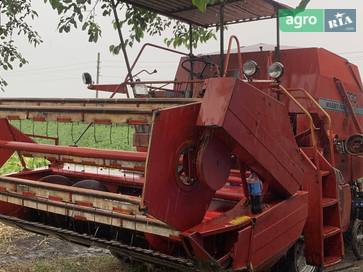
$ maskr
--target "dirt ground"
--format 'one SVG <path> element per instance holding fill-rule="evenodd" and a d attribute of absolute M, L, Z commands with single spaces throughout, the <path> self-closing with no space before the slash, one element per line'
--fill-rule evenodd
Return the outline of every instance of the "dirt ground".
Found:
<path fill-rule="evenodd" d="M 114 272 L 135 271 L 139 271 L 137 267 L 132 268 L 120 262 L 110 254 L 108 250 L 97 248 L 88 248 L 75 245 L 53 237 L 46 237 L 26 232 L 4 225 L 0 224 L 0 272 L 64 272 L 87 272 L 91 271 L 100 272 L 116 271 Z"/>
<path fill-rule="evenodd" d="M 133 271 L 131 272 L 145 271 L 145 267 L 135 266 L 130 266 L 121 262 L 112 256 L 108 250 L 97 248 L 88 248 L 75 245 L 53 237 L 46 237 L 30 233 L 4 225 L 0 223 L 0 272 L 92 272 L 110 272 L 108 271 L 120 272 Z M 363 261 L 356 261 L 350 250 L 347 250 L 346 256 L 344 262 L 327 270 L 327 272 L 336 272 L 340 271 L 353 272 L 363 271 Z"/>
<path fill-rule="evenodd" d="M 328 272 L 338 272 L 342 271 L 349 272 L 362 272 L 363 270 L 363 261 L 357 261 L 352 252 L 349 248 L 348 250 L 347 248 L 345 258 L 343 262 L 337 265 L 326 270 Z"/>

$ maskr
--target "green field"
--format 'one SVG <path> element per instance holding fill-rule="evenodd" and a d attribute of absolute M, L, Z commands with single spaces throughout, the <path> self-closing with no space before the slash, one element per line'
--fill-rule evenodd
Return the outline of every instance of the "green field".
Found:
<path fill-rule="evenodd" d="M 101 271 L 134 271 L 132 272 L 145 271 L 137 266 L 130 267 L 126 265 L 121 265 L 117 259 L 109 255 L 94 256 L 86 257 L 51 257 L 52 253 L 50 249 L 49 257 L 45 258 L 26 260 L 20 262 L 16 261 L 4 264 L 0 264 L 0 272 L 48 272 L 55 271 L 60 272 L 85 271 Z M 90 127 L 80 140 L 78 146 L 112 149 L 133 150 L 132 143 L 133 128 L 125 125 L 113 125 L 111 130 L 109 125 L 96 125 L 96 127 Z M 47 123 L 43 122 L 21 121 L 23 122 L 15 121 L 11 123 L 24 133 L 29 134 L 46 135 L 59 138 L 59 145 L 73 145 L 76 140 L 82 133 L 87 128 L 88 124 L 78 123 L 73 124 L 73 138 L 72 135 L 72 124 L 51 122 Z M 11 249 L 11 255 L 17 256 L 16 250 L 19 250 L 16 245 L 16 236 L 21 241 L 21 236 L 34 234 L 27 234 L 19 230 L 4 226 L 0 222 L 0 237 L 7 237 L 7 239 L 0 239 L 0 250 L 6 251 Z M 18 171 L 22 169 L 18 156 L 14 154 L 5 165 L 0 168 L 0 174 L 5 174 Z M 48 162 L 43 158 L 26 158 L 27 167 L 31 169 L 46 166 Z M 54 141 L 42 139 L 34 138 L 37 142 L 47 144 L 54 144 Z M 47 249 L 47 245 L 44 245 L 44 249 Z M 29 248 L 35 246 L 30 244 Z"/>
<path fill-rule="evenodd" d="M 78 146 L 124 150 L 133 150 L 132 143 L 132 136 L 134 132 L 133 127 L 125 125 L 112 125 L 112 129 L 110 125 L 96 125 L 88 128 L 77 144 Z M 21 122 L 15 121 L 10 123 L 21 130 L 23 133 L 55 137 L 59 138 L 59 145 L 74 145 L 74 142 L 78 139 L 88 126 L 88 124 L 80 123 L 72 123 L 40 122 L 35 122 L 26 120 Z M 21 170 L 21 165 L 17 155 L 15 153 L 1 169 L 0 167 L 0 174 L 4 174 L 19 171 Z M 47 165 L 47 161 L 42 158 L 31 159 L 33 158 L 27 158 L 26 160 L 28 168 L 31 169 Z M 35 141 L 46 144 L 55 144 L 52 140 L 34 138 Z"/>

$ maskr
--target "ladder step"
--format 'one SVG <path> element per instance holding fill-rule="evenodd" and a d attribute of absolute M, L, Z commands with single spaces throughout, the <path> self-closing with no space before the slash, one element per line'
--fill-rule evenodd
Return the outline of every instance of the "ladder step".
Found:
<path fill-rule="evenodd" d="M 337 204 L 338 202 L 338 200 L 334 198 L 323 198 L 322 200 L 322 204 L 323 208 L 329 207 Z"/>
<path fill-rule="evenodd" d="M 335 235 L 340 233 L 341 231 L 341 229 L 337 227 L 327 225 L 323 227 L 323 234 L 324 238 L 327 238 Z"/>
<path fill-rule="evenodd" d="M 341 262 L 342 258 L 338 256 L 329 256 L 324 258 L 324 268 L 325 268 L 336 265 L 337 264 Z"/>
<path fill-rule="evenodd" d="M 320 170 L 320 175 L 324 177 L 325 176 L 327 176 L 331 174 L 331 172 L 329 171 L 324 170 Z"/>

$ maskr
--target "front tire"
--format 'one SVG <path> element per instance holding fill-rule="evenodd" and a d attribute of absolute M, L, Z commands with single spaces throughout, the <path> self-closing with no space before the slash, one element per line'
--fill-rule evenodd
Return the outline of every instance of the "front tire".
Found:
<path fill-rule="evenodd" d="M 363 258 L 363 221 L 359 219 L 355 219 L 352 229 L 352 242 L 351 240 L 352 248 L 353 252 L 355 256 L 358 260 L 362 260 Z"/>
<path fill-rule="evenodd" d="M 288 272 L 320 272 L 320 269 L 317 267 L 309 265 L 306 263 L 306 259 L 304 255 L 304 243 L 303 239 L 300 239 L 300 240 L 296 242 L 294 246 L 287 252 L 286 256 L 281 259 L 273 268 L 271 272 L 283 272 L 281 271 Z"/>

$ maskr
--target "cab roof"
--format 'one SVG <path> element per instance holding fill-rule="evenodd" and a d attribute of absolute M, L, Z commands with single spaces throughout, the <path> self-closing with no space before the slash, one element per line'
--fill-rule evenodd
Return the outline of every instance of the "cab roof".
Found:
<path fill-rule="evenodd" d="M 220 10 L 221 2 L 217 2 L 216 4 L 208 5 L 206 10 L 203 14 L 192 4 L 192 0 L 122 0 L 122 2 L 141 8 L 152 11 L 165 16 L 193 25 L 205 27 L 210 27 L 220 25 Z M 224 0 L 224 25 L 231 24 L 275 18 L 278 9 L 290 9 L 290 7 L 276 1 L 270 0 Z"/>

